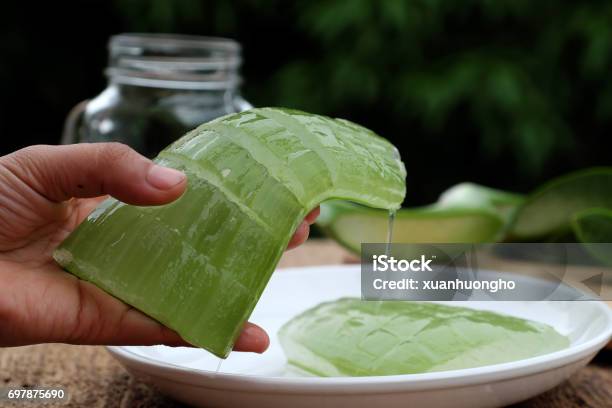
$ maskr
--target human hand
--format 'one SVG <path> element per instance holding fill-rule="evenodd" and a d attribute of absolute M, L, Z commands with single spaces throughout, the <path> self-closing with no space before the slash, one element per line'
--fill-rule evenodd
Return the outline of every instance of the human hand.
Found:
<path fill-rule="evenodd" d="M 107 194 L 127 203 L 137 205 L 161 205 L 175 200 L 183 194 L 187 185 L 186 176 L 179 171 L 158 166 L 126 146 L 116 143 L 98 143 L 61 146 L 31 146 L 0 158 L 0 346 L 14 346 L 45 342 L 59 342 L 81 344 L 153 345 L 190 346 L 178 334 L 88 282 L 79 279 L 61 269 L 52 258 L 52 252 L 87 216 Z M 233 349 L 241 351 L 264 352 L 270 340 L 264 330 L 253 324 L 247 322 Z M 297 229 L 288 248 L 300 245 L 307 239 L 310 226 L 319 214 L 318 208 L 311 212 Z"/>

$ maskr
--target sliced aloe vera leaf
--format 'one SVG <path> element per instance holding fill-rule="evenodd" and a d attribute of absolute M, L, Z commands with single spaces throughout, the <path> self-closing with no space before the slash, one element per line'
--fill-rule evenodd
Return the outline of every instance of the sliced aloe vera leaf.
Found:
<path fill-rule="evenodd" d="M 612 210 L 603 208 L 593 208 L 576 213 L 572 220 L 572 228 L 579 241 L 586 244 L 593 243 L 612 243 Z M 589 245 L 585 245 L 586 250 L 590 252 L 595 258 L 603 262 L 607 265 L 612 265 L 612 254 L 609 250 L 609 246 Z"/>
<path fill-rule="evenodd" d="M 568 174 L 552 180 L 528 196 L 524 204 L 518 209 L 510 231 L 511 235 L 516 239 L 527 240 L 541 238 L 553 235 L 563 235 L 570 232 L 570 222 L 573 215 L 580 211 L 595 207 L 606 208 L 612 208 L 612 168 L 608 167 L 592 168 Z"/>
<path fill-rule="evenodd" d="M 405 194 L 405 170 L 397 151 L 390 143 L 362 127 L 348 122 L 291 110 L 264 108 L 226 116 L 198 127 L 160 153 L 155 162 L 185 171 L 189 181 L 186 193 L 175 202 L 159 207 L 142 207 L 132 206 L 110 199 L 101 204 L 62 244 L 54 254 L 56 260 L 66 269 L 81 278 L 92 282 L 106 291 L 178 332 L 184 339 L 221 357 L 227 356 L 244 323 L 251 313 L 292 235 L 306 214 L 323 200 L 338 197 L 381 208 L 394 209 L 400 206 Z"/>
<path fill-rule="evenodd" d="M 494 242 L 499 236 L 505 222 L 493 212 L 485 209 L 461 208 L 440 208 L 434 205 L 420 208 L 401 209 L 397 211 L 394 221 L 392 243 L 465 243 Z M 389 212 L 365 207 L 344 201 L 330 201 L 321 205 L 321 214 L 316 223 L 328 235 L 350 250 L 356 253 L 360 253 L 361 243 L 381 243 L 387 241 Z"/>
<path fill-rule="evenodd" d="M 302 313 L 285 324 L 279 331 L 279 338 L 289 363 L 308 373 L 319 376 L 363 376 L 408 374 L 469 368 L 524 359 L 564 349 L 569 345 L 569 340 L 547 325 L 497 313 L 431 303 L 392 301 L 370 302 L 352 298 L 344 298 L 336 301 L 323 303 Z"/>
<path fill-rule="evenodd" d="M 436 203 L 438 207 L 445 208 L 481 208 L 493 210 L 497 213 L 505 220 L 510 220 L 520 205 L 524 202 L 525 198 L 523 195 L 496 189 L 469 182 L 464 182 L 453 186 L 442 193 Z"/>

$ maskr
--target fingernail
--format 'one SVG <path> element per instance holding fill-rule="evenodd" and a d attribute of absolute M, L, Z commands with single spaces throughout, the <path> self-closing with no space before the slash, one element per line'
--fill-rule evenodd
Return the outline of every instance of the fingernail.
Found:
<path fill-rule="evenodd" d="M 180 171 L 170 168 L 164 167 L 157 165 L 153 165 L 149 170 L 146 179 L 149 184 L 158 189 L 163 190 L 168 190 L 172 188 L 185 180 L 186 177 L 185 174 Z"/>

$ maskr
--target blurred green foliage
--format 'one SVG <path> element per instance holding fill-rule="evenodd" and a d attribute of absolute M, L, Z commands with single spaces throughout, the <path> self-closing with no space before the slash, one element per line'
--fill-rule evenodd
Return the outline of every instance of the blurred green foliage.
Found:
<path fill-rule="evenodd" d="M 145 30 L 177 31 L 190 24 L 189 20 L 206 15 L 213 31 L 230 36 L 238 31 L 243 18 L 286 19 L 307 44 L 277 65 L 264 82 L 247 84 L 248 94 L 255 103 L 290 106 L 320 113 L 347 114 L 362 122 L 374 121 L 373 127 L 391 139 L 425 138 L 436 144 L 458 137 L 469 145 L 472 153 L 494 160 L 509 155 L 519 178 L 542 177 L 551 161 L 588 150 L 596 138 L 581 134 L 597 126 L 609 128 L 612 111 L 612 84 L 608 79 L 612 71 L 612 3 L 599 1 L 563 3 L 557 1 L 489 0 L 446 1 L 442 0 L 385 1 L 371 0 L 328 0 L 288 2 L 278 1 L 207 2 L 158 0 L 146 3 L 117 2 L 125 16 Z M 278 41 L 260 47 L 282 47 L 284 32 L 278 31 Z M 376 120 L 368 119 L 368 113 L 377 115 Z"/>
<path fill-rule="evenodd" d="M 120 31 L 168 32 L 225 36 L 237 39 L 244 45 L 244 94 L 254 105 L 282 105 L 350 119 L 372 128 L 398 145 L 407 164 L 410 204 L 431 202 L 448 186 L 466 180 L 510 190 L 528 191 L 550 177 L 583 167 L 610 164 L 611 152 L 605 148 L 612 123 L 612 3 L 597 0 L 575 2 L 511 0 L 241 0 L 116 0 L 110 3 L 97 1 L 97 13 L 104 13 L 110 34 Z M 104 58 L 104 47 L 96 44 L 100 59 Z M 102 68 L 98 65 L 87 68 L 95 74 Z M 68 71 L 66 76 L 82 78 Z"/>

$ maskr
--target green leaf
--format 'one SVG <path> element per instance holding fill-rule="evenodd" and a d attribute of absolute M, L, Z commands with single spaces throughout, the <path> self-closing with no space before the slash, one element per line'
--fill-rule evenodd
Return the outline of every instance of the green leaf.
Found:
<path fill-rule="evenodd" d="M 591 243 L 612 243 L 612 210 L 601 208 L 594 208 L 582 211 L 574 215 L 572 219 L 572 228 L 579 241 L 586 244 Z M 610 253 L 608 246 L 589 245 L 585 245 L 586 250 L 590 252 L 594 257 L 602 261 L 607 265 L 612 265 L 612 253 Z"/>
<path fill-rule="evenodd" d="M 474 183 L 464 182 L 456 185 L 443 192 L 438 199 L 437 206 L 441 208 L 473 208 L 488 209 L 493 211 L 500 215 L 505 221 L 509 221 L 514 215 L 517 209 L 524 201 L 524 196 L 519 194 L 491 188 Z"/>
<path fill-rule="evenodd" d="M 81 278 L 91 282 L 178 332 L 184 339 L 221 357 L 227 356 L 244 323 L 251 313 L 292 235 L 307 213 L 322 201 L 333 198 L 340 198 L 390 210 L 399 208 L 405 194 L 405 170 L 397 151 L 390 143 L 364 128 L 350 122 L 291 110 L 264 108 L 226 116 L 198 127 L 161 152 L 155 161 L 161 165 L 180 169 L 188 175 L 189 184 L 186 193 L 174 203 L 158 207 L 142 207 L 132 206 L 110 199 L 101 204 L 55 252 L 54 257 L 66 269 Z"/>
<path fill-rule="evenodd" d="M 443 208 L 434 205 L 426 207 L 405 209 L 398 210 L 395 216 L 393 231 L 393 243 L 463 243 L 494 242 L 499 236 L 504 224 L 503 220 L 497 214 L 487 209 L 471 208 Z M 389 211 L 377 210 L 342 201 L 332 201 L 324 203 L 321 207 L 321 214 L 316 223 L 325 233 L 335 239 L 342 245 L 356 253 L 360 252 L 361 243 L 381 243 L 387 241 L 389 218 Z"/>
<path fill-rule="evenodd" d="M 612 208 L 612 168 L 608 167 L 588 169 L 568 174 L 548 182 L 528 196 L 524 204 L 518 210 L 510 232 L 513 237 L 522 240 L 535 239 L 553 235 L 560 235 L 569 232 L 571 219 L 576 213 L 593 207 Z"/>
<path fill-rule="evenodd" d="M 280 329 L 279 338 L 290 365 L 317 376 L 363 376 L 408 374 L 469 368 L 524 359 L 560 350 L 569 346 L 569 340 L 545 324 L 487 311 L 429 303 L 395 301 L 371 302 L 350 298 L 344 298 L 336 301 L 323 303 L 293 318 Z"/>

